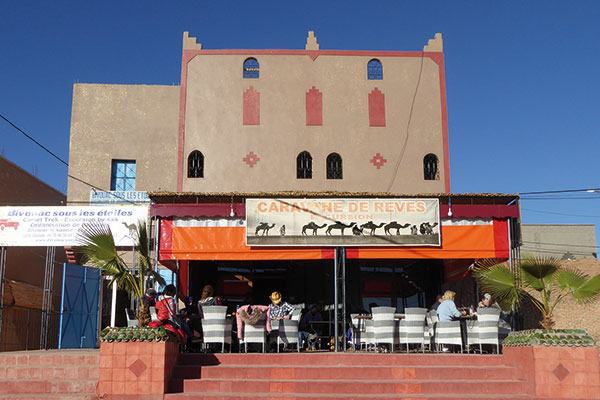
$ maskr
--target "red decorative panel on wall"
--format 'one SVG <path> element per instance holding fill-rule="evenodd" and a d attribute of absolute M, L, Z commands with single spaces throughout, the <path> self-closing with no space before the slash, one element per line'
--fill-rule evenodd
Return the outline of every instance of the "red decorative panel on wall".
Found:
<path fill-rule="evenodd" d="M 322 93 L 317 89 L 313 86 L 306 94 L 306 126 L 322 126 Z"/>
<path fill-rule="evenodd" d="M 383 93 L 376 87 L 368 96 L 369 102 L 369 126 L 386 126 L 385 117 L 385 98 Z"/>
<path fill-rule="evenodd" d="M 250 88 L 245 91 L 243 95 L 243 125 L 260 125 L 260 95 L 251 85 Z"/>

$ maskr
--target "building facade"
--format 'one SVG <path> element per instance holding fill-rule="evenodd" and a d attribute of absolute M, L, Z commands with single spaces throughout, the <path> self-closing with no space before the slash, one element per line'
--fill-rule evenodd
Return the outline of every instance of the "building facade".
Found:
<path fill-rule="evenodd" d="M 521 248 L 521 254 L 526 255 L 548 257 L 556 258 L 566 260 L 572 260 L 584 258 L 597 258 L 597 248 L 595 233 L 595 224 L 522 224 L 522 231 L 523 244 Z"/>
<path fill-rule="evenodd" d="M 361 310 L 371 303 L 399 306 L 430 304 L 445 280 L 458 279 L 477 258 L 509 258 L 518 236 L 518 195 L 450 194 L 449 150 L 443 46 L 441 34 L 436 34 L 421 51 L 357 51 L 321 50 L 314 33 L 310 32 L 303 50 L 207 50 L 185 31 L 183 38 L 180 86 L 76 84 L 74 88 L 69 173 L 105 191 L 147 191 L 152 201 L 150 213 L 158 239 L 157 260 L 177 272 L 180 294 L 198 297 L 204 284 L 212 284 L 220 296 L 238 303 L 251 296 L 261 304 L 274 289 L 300 303 L 332 302 L 334 246 L 260 248 L 247 244 L 245 233 L 259 231 L 259 226 L 249 226 L 245 207 L 248 198 L 305 199 L 385 199 L 422 198 L 435 199 L 437 221 L 430 232 L 441 237 L 441 243 L 430 247 L 355 247 L 345 252 L 349 310 Z M 88 201 L 91 188 L 75 180 L 69 180 L 68 201 Z M 428 235 L 413 226 L 394 221 L 396 236 Z M 364 221 L 360 224 L 383 227 L 382 221 Z M 284 226 L 277 226 L 277 235 L 285 236 Z M 354 236 L 364 231 L 354 222 Z"/>
<path fill-rule="evenodd" d="M 441 34 L 437 34 L 421 52 L 382 51 L 322 51 L 311 31 L 304 50 L 206 50 L 185 32 L 183 42 L 181 86 L 78 84 L 74 85 L 70 146 L 69 173 L 103 189 L 118 190 L 118 181 L 129 181 L 130 189 L 147 191 L 210 192 L 336 191 L 410 193 L 449 193 L 450 187 L 445 81 Z M 69 201 L 87 201 L 90 187 L 70 179 L 68 190 Z"/>

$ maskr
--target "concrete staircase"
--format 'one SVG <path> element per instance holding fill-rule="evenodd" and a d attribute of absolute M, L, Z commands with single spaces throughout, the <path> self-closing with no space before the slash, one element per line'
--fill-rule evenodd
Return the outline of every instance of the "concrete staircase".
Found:
<path fill-rule="evenodd" d="M 526 394 L 525 384 L 519 377 L 516 369 L 504 364 L 502 356 L 493 355 L 413 354 L 317 353 L 287 354 L 181 354 L 170 384 L 170 393 L 165 395 L 165 399 L 172 400 L 178 399 L 235 400 L 264 398 L 269 399 L 317 399 L 321 400 L 338 399 L 350 400 L 357 399 L 502 399 L 531 398 Z"/>
<path fill-rule="evenodd" d="M 99 350 L 54 350 L 44 351 L 33 351 L 5 352 L 0 353 L 0 399 L 18 399 L 79 400 L 96 399 L 96 388 L 99 372 Z"/>

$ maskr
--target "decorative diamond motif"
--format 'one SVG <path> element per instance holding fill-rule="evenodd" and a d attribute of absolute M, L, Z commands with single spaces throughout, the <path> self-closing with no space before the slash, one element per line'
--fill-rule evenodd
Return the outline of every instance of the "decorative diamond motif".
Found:
<path fill-rule="evenodd" d="M 561 382 L 570 374 L 570 371 L 560 363 L 552 372 Z"/>
<path fill-rule="evenodd" d="M 129 370 L 133 373 L 138 377 L 147 369 L 147 367 L 143 361 L 139 359 L 133 363 L 129 366 Z"/>
<path fill-rule="evenodd" d="M 247 156 L 243 158 L 243 161 L 251 167 L 252 167 L 260 161 L 260 158 L 255 154 L 252 151 L 246 155 Z"/>
<path fill-rule="evenodd" d="M 376 153 L 376 155 L 369 161 L 378 169 L 380 169 L 387 161 L 380 153 Z"/>

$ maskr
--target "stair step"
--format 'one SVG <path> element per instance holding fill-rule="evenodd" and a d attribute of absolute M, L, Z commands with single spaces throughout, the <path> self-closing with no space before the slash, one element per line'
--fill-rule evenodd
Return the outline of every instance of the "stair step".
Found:
<path fill-rule="evenodd" d="M 509 379 L 516 378 L 516 369 L 506 366 L 493 366 L 484 368 L 478 367 L 461 367 L 434 365 L 429 366 L 399 365 L 362 366 L 358 368 L 354 366 L 306 366 L 284 365 L 234 365 L 203 366 L 199 365 L 177 365 L 174 374 L 174 378 L 189 379 L 208 379 L 212 378 L 231 379 L 292 378 L 300 380 L 336 379 L 341 380 L 368 379 L 411 379 L 436 380 L 440 377 L 447 379 L 463 379 L 467 377 L 476 377 L 480 379 Z"/>
<path fill-rule="evenodd" d="M 501 366 L 505 365 L 503 357 L 498 355 L 464 354 L 415 354 L 395 353 L 391 354 L 363 353 L 287 353 L 276 354 L 270 353 L 265 354 L 261 353 L 244 354 L 234 353 L 217 353 L 213 354 L 182 354 L 178 361 L 178 365 L 225 365 L 229 364 L 248 365 L 274 365 L 278 364 L 297 365 L 343 365 L 378 366 L 384 363 L 391 366 L 422 365 L 442 365 L 457 367 L 480 367 Z"/>
<path fill-rule="evenodd" d="M 485 380 L 447 380 L 443 379 L 431 380 L 361 380 L 355 379 L 351 381 L 329 380 L 308 380 L 272 379 L 236 380 L 226 379 L 204 379 L 178 380 L 174 379 L 169 383 L 173 392 L 181 391 L 185 393 L 219 393 L 248 392 L 259 393 L 269 387 L 269 392 L 277 392 L 283 395 L 300 393 L 345 394 L 401 394 L 405 393 L 418 394 L 443 394 L 447 393 L 462 394 L 515 394 L 522 393 L 523 386 L 521 381 L 511 379 Z"/>
<path fill-rule="evenodd" d="M 501 395 L 487 394 L 483 396 L 480 394 L 407 394 L 398 395 L 356 394 L 349 395 L 345 394 L 293 394 L 271 393 L 172 393 L 164 395 L 164 400 L 254 400 L 262 398 L 277 400 L 298 400 L 302 399 L 311 400 L 387 400 L 418 399 L 422 400 L 431 399 L 474 400 L 498 400 L 531 399 L 535 397 L 525 395 L 513 394 L 509 396 L 505 395 Z"/>

